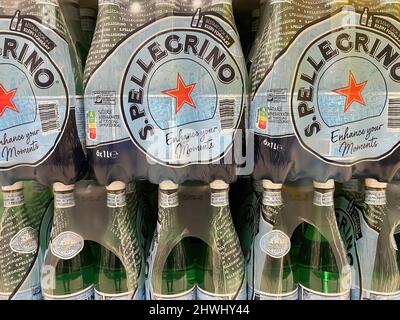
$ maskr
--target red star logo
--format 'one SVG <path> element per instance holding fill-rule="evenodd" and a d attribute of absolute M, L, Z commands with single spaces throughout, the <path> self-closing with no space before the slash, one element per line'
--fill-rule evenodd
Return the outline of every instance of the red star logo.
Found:
<path fill-rule="evenodd" d="M 165 94 L 176 99 L 176 113 L 178 113 L 181 109 L 185 103 L 192 107 L 192 108 L 196 108 L 196 107 L 190 95 L 194 89 L 196 85 L 197 84 L 191 84 L 187 86 L 185 84 L 180 74 L 178 72 L 177 83 L 177 87 L 176 89 L 166 90 L 161 92 Z"/>
<path fill-rule="evenodd" d="M 344 111 L 346 113 L 354 102 L 357 102 L 364 106 L 366 106 L 366 104 L 362 95 L 362 90 L 364 89 L 368 82 L 368 80 L 363 82 L 359 84 L 357 84 L 356 80 L 352 72 L 350 70 L 349 77 L 349 85 L 346 87 L 339 89 L 333 90 L 333 92 L 341 95 L 345 97 L 346 97 L 346 101 Z"/>
<path fill-rule="evenodd" d="M 15 105 L 12 100 L 17 90 L 18 89 L 13 89 L 7 92 L 1 84 L 0 85 L 0 117 L 2 117 L 6 109 L 9 109 L 19 113 L 19 111 Z"/>

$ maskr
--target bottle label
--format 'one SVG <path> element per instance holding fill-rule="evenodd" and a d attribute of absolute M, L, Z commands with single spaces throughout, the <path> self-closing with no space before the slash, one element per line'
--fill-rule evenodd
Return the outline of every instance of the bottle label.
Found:
<path fill-rule="evenodd" d="M 165 208 L 170 208 L 177 207 L 179 206 L 179 202 L 178 193 L 168 194 L 162 193 L 162 191 L 159 195 L 159 206 Z"/>
<path fill-rule="evenodd" d="M 9 208 L 21 206 L 24 204 L 24 194 L 23 190 L 16 190 L 18 191 L 4 192 L 3 193 L 3 204 L 4 208 Z"/>
<path fill-rule="evenodd" d="M 75 116 L 76 120 L 76 124 L 77 128 L 78 136 L 81 142 L 85 142 L 86 140 L 85 122 L 84 101 L 84 97 L 82 96 L 76 96 Z"/>
<path fill-rule="evenodd" d="M 54 195 L 54 205 L 56 208 L 63 209 L 75 207 L 75 199 L 74 194 L 73 192 L 69 193 L 63 193 L 55 192 Z"/>
<path fill-rule="evenodd" d="M 350 300 L 350 290 L 342 293 L 332 294 L 323 293 L 315 291 L 312 290 L 301 285 L 300 284 L 299 293 L 299 300 Z"/>
<path fill-rule="evenodd" d="M 91 286 L 79 292 L 67 295 L 51 295 L 44 292 L 43 295 L 45 300 L 94 300 L 94 286 Z"/>
<path fill-rule="evenodd" d="M 36 166 L 50 157 L 59 142 L 64 131 L 69 117 L 70 109 L 74 109 L 75 101 L 75 84 L 68 43 L 57 33 L 42 24 L 28 15 L 22 15 L 20 11 L 16 11 L 14 16 L 0 16 L 0 76 L 0 129 L 3 133 L 0 142 L 0 158 L 2 170 L 9 170 L 22 165 Z"/>
<path fill-rule="evenodd" d="M 229 193 L 226 191 L 222 191 L 224 192 L 212 192 L 211 195 L 211 206 L 218 207 L 224 207 L 229 205 Z"/>
<path fill-rule="evenodd" d="M 400 300 L 400 291 L 391 293 L 385 293 L 370 291 L 366 290 L 362 290 L 362 300 Z"/>
<path fill-rule="evenodd" d="M 96 112 L 98 125 L 95 139 L 88 139 L 88 149 L 94 149 L 103 144 L 110 144 L 130 140 L 154 162 L 174 167 L 183 167 L 192 164 L 203 164 L 216 162 L 224 157 L 231 149 L 246 102 L 246 78 L 244 74 L 245 65 L 238 36 L 232 26 L 220 16 L 209 12 L 203 13 L 200 9 L 191 16 L 176 13 L 172 16 L 156 19 L 152 24 L 140 27 L 108 55 L 103 63 L 88 61 L 87 74 L 91 70 L 96 70 L 89 77 L 85 91 L 86 99 L 85 108 L 89 112 Z M 147 4 L 140 3 L 137 8 L 146 13 Z M 186 12 L 191 12 L 194 8 L 189 4 Z"/>
<path fill-rule="evenodd" d="M 198 288 L 194 287 L 193 288 L 183 293 L 179 294 L 171 295 L 167 295 L 153 294 L 153 299 L 156 300 L 197 300 L 197 289 Z"/>
<path fill-rule="evenodd" d="M 290 250 L 291 246 L 291 242 L 289 237 L 285 233 L 280 230 L 272 230 L 261 237 L 259 244 L 261 250 L 265 253 L 272 257 L 277 259 L 282 258 L 288 254 Z"/>
<path fill-rule="evenodd" d="M 357 13 L 352 5 L 343 6 L 341 11 L 334 11 L 320 0 L 319 5 L 307 11 L 306 4 L 295 4 L 276 9 L 276 16 L 281 17 L 285 14 L 293 17 L 290 27 L 279 19 L 279 30 L 277 23 L 272 21 L 264 43 L 260 45 L 267 53 L 253 73 L 253 86 L 255 90 L 253 98 L 250 119 L 250 127 L 260 136 L 276 138 L 296 137 L 302 147 L 323 161 L 337 165 L 351 166 L 362 161 L 381 160 L 388 156 L 400 145 L 400 96 L 398 92 L 400 77 L 398 60 L 400 24 L 397 18 L 388 14 L 381 14 L 373 12 L 376 6 Z M 307 25 L 302 23 L 304 10 L 310 13 L 309 20 L 314 22 Z M 283 40 L 271 40 L 278 33 Z"/>
<path fill-rule="evenodd" d="M 334 196 L 333 192 L 319 193 L 321 192 L 314 191 L 314 196 L 313 201 L 314 205 L 319 206 L 323 206 L 327 207 L 334 206 Z"/>
<path fill-rule="evenodd" d="M 365 193 L 365 202 L 367 205 L 378 206 L 383 206 L 387 204 L 386 193 L 386 191 L 382 190 L 383 191 L 366 190 Z"/>
<path fill-rule="evenodd" d="M 97 300 L 143 300 L 144 290 L 143 286 L 142 288 L 138 289 L 136 293 L 132 291 L 133 292 L 129 292 L 118 294 L 103 293 L 95 289 L 94 290 L 94 299 Z"/>
<path fill-rule="evenodd" d="M 107 195 L 107 207 L 112 208 L 118 208 L 126 206 L 126 193 L 124 192 L 118 193 L 114 193 L 108 192 Z"/>
<path fill-rule="evenodd" d="M 253 300 L 298 300 L 298 288 L 297 288 L 293 291 L 289 293 L 279 294 L 271 294 L 250 288 L 254 295 Z"/>
<path fill-rule="evenodd" d="M 61 233 L 52 240 L 50 246 L 52 254 L 57 257 L 63 260 L 69 260 L 76 256 L 83 250 L 84 244 L 84 239 L 79 235 L 75 233 L 70 231 L 66 231 Z"/>
<path fill-rule="evenodd" d="M 197 300 L 203 301 L 206 300 L 247 300 L 247 293 L 246 286 L 243 286 L 238 292 L 230 294 L 217 294 L 205 291 L 199 287 L 197 287 Z"/>
<path fill-rule="evenodd" d="M 12 299 L 13 300 L 40 300 L 42 299 L 42 295 L 41 286 L 39 285 L 35 285 L 28 289 L 24 290 L 19 290 Z M 3 300 L 9 300 L 12 293 L 1 293 L 0 291 L 0 301 Z"/>
<path fill-rule="evenodd" d="M 282 194 L 280 191 L 276 192 L 272 191 L 264 191 L 263 194 L 263 199 L 262 201 L 264 206 L 282 206 L 283 203 L 282 198 Z"/>
<path fill-rule="evenodd" d="M 37 235 L 38 237 L 37 231 L 31 227 L 27 227 L 22 229 L 12 238 L 10 242 L 10 246 L 13 251 L 17 253 L 21 253 L 26 254 L 35 253 L 38 247 L 38 240 Z"/>

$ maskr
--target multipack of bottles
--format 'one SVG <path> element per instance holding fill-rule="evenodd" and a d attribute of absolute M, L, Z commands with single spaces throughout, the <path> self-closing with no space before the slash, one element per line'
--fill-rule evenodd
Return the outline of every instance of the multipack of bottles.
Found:
<path fill-rule="evenodd" d="M 336 1 L 260 0 L 249 14 L 249 22 L 236 25 L 233 7 L 244 5 L 230 0 L 99 0 L 89 7 L 78 0 L 0 0 L 0 180 L 2 204 L 0 214 L 0 299 L 93 300 L 311 300 L 400 300 L 400 184 L 400 90 L 400 2 L 343 0 Z M 249 26 L 247 44 L 242 48 L 240 36 L 248 34 L 236 26 Z"/>

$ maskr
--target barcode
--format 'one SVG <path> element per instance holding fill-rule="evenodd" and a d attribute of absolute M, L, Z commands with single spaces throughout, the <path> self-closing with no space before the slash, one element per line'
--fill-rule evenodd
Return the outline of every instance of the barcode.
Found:
<path fill-rule="evenodd" d="M 43 103 L 38 106 L 40 120 L 43 134 L 48 134 L 57 131 L 59 131 L 59 122 L 58 117 L 59 119 L 58 110 L 58 105 L 55 103 Z"/>
<path fill-rule="evenodd" d="M 221 126 L 222 130 L 224 130 L 233 129 L 234 125 L 234 120 L 235 100 L 233 99 L 223 99 L 221 100 L 220 101 L 220 112 Z"/>
<path fill-rule="evenodd" d="M 392 131 L 400 131 L 400 98 L 392 98 L 394 99 L 389 99 L 388 118 L 388 129 Z"/>

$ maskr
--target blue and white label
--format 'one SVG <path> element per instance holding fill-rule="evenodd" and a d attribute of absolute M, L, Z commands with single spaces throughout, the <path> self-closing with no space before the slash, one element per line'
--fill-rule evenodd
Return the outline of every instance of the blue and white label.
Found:
<path fill-rule="evenodd" d="M 318 292 L 300 285 L 299 292 L 299 300 L 350 300 L 350 290 L 342 293 L 326 293 Z"/>
<path fill-rule="evenodd" d="M 245 66 L 237 34 L 228 22 L 215 15 L 198 11 L 194 16 L 177 16 L 162 18 L 138 31 L 127 39 L 107 57 L 106 61 L 94 72 L 87 84 L 85 91 L 85 112 L 90 115 L 87 136 L 88 148 L 95 148 L 100 145 L 121 142 L 129 139 L 154 162 L 170 166 L 180 167 L 196 163 L 210 163 L 220 160 L 230 149 L 240 121 L 246 101 L 246 78 L 244 74 Z"/>
<path fill-rule="evenodd" d="M 400 136 L 400 96 L 398 92 L 400 81 L 400 23 L 394 18 L 368 12 L 368 8 L 363 14 L 353 11 L 352 7 L 346 5 L 340 13 L 311 25 L 300 33 L 290 45 L 287 51 L 276 60 L 274 66 L 257 90 L 253 99 L 251 113 L 251 127 L 257 134 L 277 138 L 295 135 L 302 147 L 323 161 L 340 165 L 350 166 L 359 162 L 371 160 L 380 160 L 388 156 L 399 146 Z M 286 70 L 295 70 L 294 74 Z"/>
<path fill-rule="evenodd" d="M 362 290 L 362 300 L 400 300 L 400 291 L 389 293 L 377 292 L 366 290 Z"/>
<path fill-rule="evenodd" d="M 208 292 L 203 289 L 199 287 L 197 287 L 197 300 L 203 301 L 208 300 L 247 300 L 247 288 L 246 281 L 244 281 L 244 283 L 242 287 L 238 292 L 229 294 L 220 294 Z"/>
<path fill-rule="evenodd" d="M 39 285 L 33 285 L 32 287 L 28 289 L 20 290 L 12 297 L 11 296 L 12 293 L 1 293 L 0 291 L 0 301 L 3 300 L 25 300 L 23 301 L 30 300 L 42 300 L 42 295 L 41 286 Z"/>
<path fill-rule="evenodd" d="M 297 288 L 291 292 L 287 293 L 277 294 L 272 294 L 263 292 L 258 290 L 254 290 L 250 288 L 250 291 L 254 292 L 253 293 L 253 299 L 251 300 L 298 300 L 298 288 Z"/>
<path fill-rule="evenodd" d="M 187 291 L 182 293 L 169 295 L 163 295 L 154 293 L 153 295 L 153 299 L 156 300 L 197 300 L 197 288 L 195 285 L 194 287 Z"/>
<path fill-rule="evenodd" d="M 21 165 L 36 166 L 46 160 L 52 153 L 60 140 L 69 116 L 69 106 L 74 105 L 75 88 L 68 43 L 55 32 L 29 17 L 21 15 L 18 10 L 14 17 L 0 17 L 0 170 L 8 170 Z"/>
<path fill-rule="evenodd" d="M 91 286 L 81 291 L 72 294 L 64 295 L 53 295 L 45 293 L 43 295 L 45 300 L 94 300 L 94 286 Z"/>
<path fill-rule="evenodd" d="M 138 290 L 130 292 L 122 293 L 118 294 L 104 293 L 95 289 L 94 290 L 94 300 L 143 300 L 145 295 L 145 287 L 141 286 Z"/>

